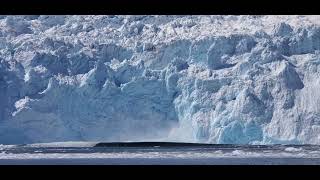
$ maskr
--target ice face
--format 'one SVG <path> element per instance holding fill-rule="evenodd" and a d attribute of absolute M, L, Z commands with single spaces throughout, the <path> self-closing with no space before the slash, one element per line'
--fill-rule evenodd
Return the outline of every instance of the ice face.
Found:
<path fill-rule="evenodd" d="M 149 141 L 154 140 L 217 143 L 248 144 L 298 143 L 320 144 L 320 16 L 314 16 L 79 16 L 6 16 L 0 20 L 0 144 L 33 143 L 60 141 Z"/>

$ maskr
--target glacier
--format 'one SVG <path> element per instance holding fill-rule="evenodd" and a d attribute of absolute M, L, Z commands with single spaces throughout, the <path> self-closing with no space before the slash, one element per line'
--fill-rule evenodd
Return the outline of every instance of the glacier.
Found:
<path fill-rule="evenodd" d="M 132 15 L 88 16 L 52 16 L 43 15 L 39 16 L 0 16 L 0 144 L 41 143 L 71 141 L 163 141 L 194 142 L 224 144 L 320 144 L 320 16 L 214 16 Z"/>

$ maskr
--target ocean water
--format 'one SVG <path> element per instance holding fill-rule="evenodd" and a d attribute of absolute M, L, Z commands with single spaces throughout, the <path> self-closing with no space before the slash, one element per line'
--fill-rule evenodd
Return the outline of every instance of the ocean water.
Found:
<path fill-rule="evenodd" d="M 138 165 L 281 165 L 293 165 L 297 164 L 306 165 L 320 165 L 320 146 L 308 145 L 237 145 L 177 143 L 147 142 L 139 143 L 100 143 L 96 144 L 88 143 L 77 144 L 73 143 L 55 144 L 42 144 L 6 146 L 4 145 L 0 146 L 0 164 L 14 165 L 18 164 L 29 165 L 37 165 L 41 164 L 50 165 Z"/>

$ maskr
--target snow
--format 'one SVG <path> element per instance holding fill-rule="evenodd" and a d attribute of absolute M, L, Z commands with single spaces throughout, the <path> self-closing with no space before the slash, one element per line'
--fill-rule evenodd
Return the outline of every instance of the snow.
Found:
<path fill-rule="evenodd" d="M 148 141 L 152 140 L 242 144 L 320 144 L 320 81 L 320 16 L 161 16 L 8 16 L 0 19 L 0 144 L 44 143 L 62 141 Z"/>

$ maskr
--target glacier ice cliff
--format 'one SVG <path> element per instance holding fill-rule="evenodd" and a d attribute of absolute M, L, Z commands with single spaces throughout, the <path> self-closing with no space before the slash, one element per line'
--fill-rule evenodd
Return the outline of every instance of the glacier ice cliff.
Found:
<path fill-rule="evenodd" d="M 146 141 L 151 140 L 243 144 L 272 144 L 276 143 L 293 144 L 320 144 L 320 16 L 162 16 L 1 16 L 0 21 L 0 144 L 34 143 L 60 141 Z"/>

